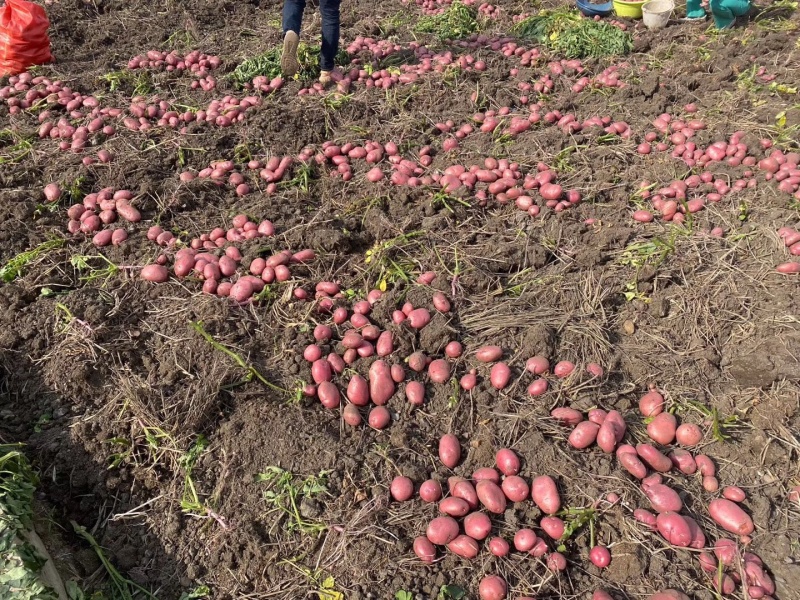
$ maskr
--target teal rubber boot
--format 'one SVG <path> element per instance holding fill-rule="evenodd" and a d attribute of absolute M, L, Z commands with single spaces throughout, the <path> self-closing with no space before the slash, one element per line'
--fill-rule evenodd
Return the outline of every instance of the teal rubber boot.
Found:
<path fill-rule="evenodd" d="M 737 18 L 747 15 L 751 9 L 751 4 L 749 0 L 710 0 L 710 8 L 715 24 L 718 29 L 726 29 L 731 27 L 735 22 Z"/>
<path fill-rule="evenodd" d="M 706 17 L 706 13 L 701 4 L 701 0 L 687 0 L 687 19 L 703 19 Z"/>

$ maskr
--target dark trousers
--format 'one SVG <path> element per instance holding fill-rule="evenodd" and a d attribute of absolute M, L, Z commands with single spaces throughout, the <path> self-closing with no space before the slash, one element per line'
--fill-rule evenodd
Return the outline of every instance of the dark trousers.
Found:
<path fill-rule="evenodd" d="M 322 71 L 333 71 L 335 58 L 338 52 L 340 32 L 340 0 L 319 0 L 319 6 L 322 19 L 322 41 L 319 66 Z M 283 8 L 283 32 L 292 31 L 300 34 L 303 12 L 306 5 L 306 0 L 285 0 Z"/>

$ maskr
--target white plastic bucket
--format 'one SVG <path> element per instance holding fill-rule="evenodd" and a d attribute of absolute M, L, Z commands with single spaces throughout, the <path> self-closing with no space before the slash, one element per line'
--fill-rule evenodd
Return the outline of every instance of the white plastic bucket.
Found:
<path fill-rule="evenodd" d="M 673 0 L 651 0 L 642 5 L 642 16 L 644 24 L 648 29 L 655 30 L 661 29 L 666 26 L 675 7 Z"/>

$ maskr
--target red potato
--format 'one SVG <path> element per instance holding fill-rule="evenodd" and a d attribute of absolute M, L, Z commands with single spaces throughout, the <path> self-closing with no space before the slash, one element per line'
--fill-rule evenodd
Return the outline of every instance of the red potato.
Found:
<path fill-rule="evenodd" d="M 697 549 L 703 549 L 706 545 L 706 539 L 704 534 L 698 523 L 692 518 L 687 516 L 683 516 L 684 519 L 690 527 L 691 538 L 690 547 Z"/>
<path fill-rule="evenodd" d="M 556 364 L 553 370 L 554 375 L 559 378 L 565 378 L 572 374 L 575 368 L 574 362 L 566 361 L 561 361 Z"/>
<path fill-rule="evenodd" d="M 347 404 L 342 411 L 342 417 L 344 422 L 349 425 L 355 427 L 361 425 L 362 421 L 362 418 L 357 406 L 351 404 Z"/>
<path fill-rule="evenodd" d="M 364 341 L 360 333 L 350 330 L 345 333 L 343 337 L 341 342 L 343 347 L 347 349 L 357 349 L 362 345 Z"/>
<path fill-rule="evenodd" d="M 647 425 L 647 431 L 649 436 L 658 443 L 664 445 L 670 444 L 674 441 L 677 427 L 677 421 L 673 414 L 662 412 L 654 417 L 651 422 Z"/>
<path fill-rule="evenodd" d="M 428 367 L 428 375 L 432 382 L 442 384 L 448 381 L 450 374 L 450 365 L 445 359 L 437 359 L 432 361 Z"/>
<path fill-rule="evenodd" d="M 415 554 L 423 563 L 430 564 L 433 562 L 436 556 L 436 550 L 434 546 L 427 537 L 419 536 L 413 541 L 413 549 Z"/>
<path fill-rule="evenodd" d="M 633 515 L 635 520 L 646 525 L 652 529 L 656 529 L 657 523 L 657 517 L 652 513 L 644 509 L 635 509 Z"/>
<path fill-rule="evenodd" d="M 695 459 L 698 469 L 703 476 L 713 477 L 716 473 L 716 469 L 714 463 L 708 456 L 704 455 L 697 455 Z"/>
<path fill-rule="evenodd" d="M 459 525 L 452 517 L 446 516 L 441 516 L 433 519 L 427 526 L 426 535 L 427 539 L 434 545 L 446 545 L 459 535 Z"/>
<path fill-rule="evenodd" d="M 353 376 L 348 384 L 346 395 L 350 402 L 357 406 L 367 406 L 369 403 L 369 385 L 365 379 L 357 374 Z"/>
<path fill-rule="evenodd" d="M 698 559 L 702 570 L 708 573 L 713 573 L 717 571 L 718 565 L 716 559 L 707 552 L 702 552 L 698 555 Z"/>
<path fill-rule="evenodd" d="M 463 499 L 469 506 L 473 510 L 477 509 L 479 500 L 475 487 L 472 483 L 461 478 L 455 478 L 454 482 L 450 489 L 452 496 Z"/>
<path fill-rule="evenodd" d="M 594 377 L 598 378 L 603 376 L 604 370 L 600 364 L 594 363 L 588 363 L 586 367 L 587 372 Z"/>
<path fill-rule="evenodd" d="M 508 384 L 511 377 L 511 370 L 504 362 L 499 362 L 492 366 L 490 373 L 490 382 L 495 389 L 500 390 L 505 388 Z"/>
<path fill-rule="evenodd" d="M 422 351 L 418 351 L 411 354 L 407 359 L 407 363 L 409 367 L 416 372 L 423 372 L 428 365 L 428 358 Z"/>
<path fill-rule="evenodd" d="M 604 409 L 595 408 L 590 410 L 587 414 L 588 420 L 600 426 L 605 420 L 607 413 Z"/>
<path fill-rule="evenodd" d="M 647 474 L 647 469 L 644 463 L 639 458 L 638 454 L 634 448 L 626 445 L 627 446 L 620 446 L 617 450 L 616 456 L 622 467 L 632 475 L 638 479 L 644 479 Z M 629 448 L 632 452 L 628 450 Z"/>
<path fill-rule="evenodd" d="M 726 530 L 732 533 L 745 536 L 754 532 L 754 526 L 752 520 L 748 514 L 735 503 L 725 498 L 719 498 L 711 501 L 709 505 L 709 513 L 712 519 L 719 525 Z"/>
<path fill-rule="evenodd" d="M 500 487 L 492 481 L 482 480 L 477 482 L 475 487 L 478 498 L 481 504 L 490 512 L 496 514 L 501 514 L 505 512 L 507 504 L 507 500 L 505 495 Z"/>
<path fill-rule="evenodd" d="M 518 476 L 513 475 L 505 478 L 500 487 L 508 500 L 515 503 L 522 502 L 528 498 L 530 490 L 529 486 L 525 480 Z"/>
<path fill-rule="evenodd" d="M 410 500 L 414 494 L 414 484 L 410 478 L 403 476 L 398 476 L 393 479 L 390 485 L 390 492 L 393 499 L 400 502 L 404 502 Z"/>
<path fill-rule="evenodd" d="M 322 350 L 319 346 L 315 344 L 311 344 L 304 349 L 303 357 L 307 361 L 312 363 L 318 360 L 322 357 Z M 176 264 L 176 271 L 177 269 L 177 262 Z"/>
<path fill-rule="evenodd" d="M 593 593 L 591 600 L 615 600 L 607 591 L 600 589 L 596 589 Z"/>
<path fill-rule="evenodd" d="M 660 472 L 666 472 L 670 471 L 672 467 L 672 463 L 668 457 L 667 457 L 650 444 L 638 444 L 636 447 L 637 454 L 645 464 L 649 466 L 653 469 Z"/>
<path fill-rule="evenodd" d="M 435 292 L 432 298 L 432 302 L 435 309 L 440 312 L 449 312 L 451 308 L 450 302 L 445 295 L 441 292 Z"/>
<path fill-rule="evenodd" d="M 547 372 L 550 366 L 548 361 L 545 357 L 537 355 L 528 359 L 526 362 L 526 370 L 536 375 L 541 375 Z"/>
<path fill-rule="evenodd" d="M 425 502 L 429 503 L 438 502 L 442 496 L 442 489 L 441 485 L 437 480 L 429 479 L 422 483 L 419 490 L 420 498 Z"/>
<path fill-rule="evenodd" d="M 733 502 L 737 502 L 738 503 L 742 502 L 746 499 L 746 495 L 744 491 L 740 488 L 735 486 L 728 486 L 723 489 L 722 493 L 723 497 Z"/>
<path fill-rule="evenodd" d="M 463 558 L 470 559 L 477 557 L 479 550 L 479 545 L 474 539 L 466 535 L 459 535 L 447 545 L 448 550 Z"/>
<path fill-rule="evenodd" d="M 60 197 L 62 192 L 61 188 L 58 184 L 54 183 L 50 183 L 45 186 L 43 191 L 45 198 L 47 202 L 56 202 Z"/>
<path fill-rule="evenodd" d="M 549 554 L 546 561 L 548 569 L 552 571 L 560 572 L 566 570 L 567 566 L 567 561 L 563 554 L 558 552 L 554 552 Z"/>
<path fill-rule="evenodd" d="M 507 598 L 508 588 L 506 581 L 500 577 L 495 575 L 486 575 L 481 581 L 479 585 L 479 596 L 480 600 L 504 600 Z"/>
<path fill-rule="evenodd" d="M 398 364 L 393 364 L 390 369 L 390 375 L 392 379 L 395 383 L 402 383 L 405 379 L 405 372 L 402 366 Z"/>
<path fill-rule="evenodd" d="M 461 356 L 463 352 L 463 345 L 456 341 L 452 341 L 447 344 L 444 351 L 446 356 L 453 359 L 457 358 Z"/>
<path fill-rule="evenodd" d="M 411 311 L 407 317 L 407 321 L 412 328 L 417 329 L 422 329 L 430 322 L 431 316 L 428 310 L 424 308 L 419 308 Z"/>
<path fill-rule="evenodd" d="M 461 446 L 459 441 L 453 434 L 446 434 L 440 439 L 439 446 L 439 458 L 445 466 L 451 469 L 455 468 L 461 460 Z"/>
<path fill-rule="evenodd" d="M 491 521 L 485 513 L 479 512 L 473 512 L 466 516 L 463 523 L 465 534 L 476 540 L 483 540 L 488 536 L 491 531 L 492 527 Z"/>
<path fill-rule="evenodd" d="M 522 552 L 528 552 L 533 548 L 537 540 L 537 535 L 532 529 L 524 528 L 517 531 L 514 536 L 513 543 L 516 550 Z"/>
<path fill-rule="evenodd" d="M 661 592 L 659 592 L 648 597 L 647 600 L 690 600 L 690 598 L 685 594 L 679 591 L 672 589 L 668 589 Z"/>
<path fill-rule="evenodd" d="M 656 526 L 659 532 L 666 541 L 672 545 L 680 547 L 689 547 L 692 540 L 692 533 L 691 528 L 687 521 L 680 515 L 672 512 L 660 513 L 656 518 Z"/>
<path fill-rule="evenodd" d="M 738 546 L 734 541 L 725 538 L 721 538 L 714 544 L 714 553 L 718 560 L 727 566 L 734 564 L 739 555 L 739 550 Z"/>
<path fill-rule="evenodd" d="M 600 569 L 607 567 L 611 561 L 611 554 L 607 547 L 599 546 L 594 546 L 589 553 L 589 558 L 593 565 Z"/>
<path fill-rule="evenodd" d="M 391 371 L 389 365 L 382 360 L 377 360 L 370 366 L 369 373 L 369 387 L 370 397 L 375 404 L 379 406 L 385 405 L 395 393 L 395 383 L 391 376 Z"/>
<path fill-rule="evenodd" d="M 486 363 L 498 361 L 502 357 L 503 351 L 499 346 L 489 345 L 491 346 L 484 346 L 478 349 L 476 353 L 476 359 L 480 362 Z"/>
<path fill-rule="evenodd" d="M 560 407 L 552 410 L 550 414 L 553 418 L 559 421 L 563 425 L 567 425 L 576 426 L 583 421 L 583 416 L 581 412 L 575 409 L 564 407 Z"/>
<path fill-rule="evenodd" d="M 561 518 L 550 516 L 541 518 L 540 526 L 545 533 L 553 540 L 558 540 L 563 536 L 565 529 L 565 524 Z"/>
<path fill-rule="evenodd" d="M 379 336 L 376 343 L 376 352 L 379 357 L 385 357 L 391 355 L 394 349 L 393 334 L 389 331 L 384 331 Z"/>
<path fill-rule="evenodd" d="M 531 497 L 535 504 L 546 514 L 555 514 L 561 508 L 561 501 L 555 481 L 550 476 L 544 475 L 534 479 L 531 486 Z"/>
<path fill-rule="evenodd" d="M 507 541 L 499 537 L 495 537 L 490 540 L 488 545 L 490 553 L 495 556 L 499 557 L 503 557 L 508 555 L 510 549 L 509 545 Z"/>
<path fill-rule="evenodd" d="M 675 449 L 668 455 L 674 467 L 675 467 L 683 473 L 687 475 L 693 475 L 697 470 L 697 466 L 694 458 L 691 453 L 681 449 Z"/>
<path fill-rule="evenodd" d="M 165 266 L 159 265 L 147 265 L 141 270 L 140 276 L 143 280 L 158 283 L 166 282 L 169 278 L 169 273 Z"/>
<path fill-rule="evenodd" d="M 663 484 L 651 485 L 644 489 L 645 494 L 651 502 L 652 507 L 657 513 L 674 512 L 680 512 L 683 506 L 681 499 L 677 492 L 671 488 Z"/>
<path fill-rule="evenodd" d="M 575 427 L 568 438 L 568 443 L 576 449 L 585 449 L 592 445 L 596 440 L 600 426 L 593 422 L 589 421 L 583 421 Z"/>
<path fill-rule="evenodd" d="M 499 449 L 496 455 L 496 464 L 500 472 L 507 476 L 517 475 L 519 472 L 521 467 L 519 458 L 513 450 L 507 448 Z"/>
<path fill-rule="evenodd" d="M 424 405 L 425 395 L 425 386 L 420 382 L 414 381 L 410 381 L 406 384 L 405 393 L 408 400 L 412 405 L 419 406 Z"/>
<path fill-rule="evenodd" d="M 317 394 L 321 402 L 326 408 L 331 409 L 337 408 L 340 404 L 341 400 L 339 390 L 332 382 L 327 381 L 323 381 L 318 384 Z"/>
<path fill-rule="evenodd" d="M 391 423 L 391 415 L 385 406 L 375 406 L 370 412 L 368 416 L 368 423 L 372 428 L 380 430 L 384 429 Z"/>
<path fill-rule="evenodd" d="M 660 473 L 654 473 L 644 478 L 641 483 L 641 486 L 643 490 L 650 486 L 663 483 L 663 478 Z"/>
<path fill-rule="evenodd" d="M 466 516 L 470 511 L 470 505 L 463 499 L 451 496 L 440 501 L 439 506 L 439 511 L 444 514 L 458 518 Z"/>
<path fill-rule="evenodd" d="M 719 487 L 719 483 L 716 477 L 710 476 L 704 476 L 702 479 L 702 487 L 708 492 L 713 493 L 718 491 Z"/>
<path fill-rule="evenodd" d="M 639 403 L 639 409 L 643 416 L 648 417 L 653 417 L 663 412 L 665 401 L 662 395 L 656 391 L 651 391 L 641 396 Z"/>
<path fill-rule="evenodd" d="M 141 214 L 136 208 L 129 204 L 127 200 L 121 200 L 116 202 L 116 210 L 120 217 L 132 223 L 137 223 L 141 221 Z"/>
<path fill-rule="evenodd" d="M 545 379 L 537 379 L 530 384 L 527 389 L 528 394 L 533 397 L 541 396 L 548 391 L 549 385 L 548 381 Z"/>
<path fill-rule="evenodd" d="M 472 478 L 474 481 L 487 480 L 491 481 L 499 485 L 500 483 L 500 475 L 497 470 L 489 467 L 480 468 L 473 472 Z"/>
<path fill-rule="evenodd" d="M 339 374 L 343 372 L 346 366 L 344 361 L 341 356 L 335 353 L 330 353 L 325 359 L 331 364 L 331 368 L 337 373 Z"/>
<path fill-rule="evenodd" d="M 612 453 L 624 436 L 626 431 L 626 424 L 621 414 L 615 410 L 611 410 L 608 414 L 599 428 L 596 441 L 598 446 L 607 454 Z"/>
<path fill-rule="evenodd" d="M 318 384 L 331 381 L 332 377 L 332 370 L 331 365 L 327 360 L 319 358 L 312 363 L 311 371 L 314 382 Z"/>
<path fill-rule="evenodd" d="M 676 439 L 677 443 L 686 446 L 694 446 L 700 443 L 703 438 L 703 432 L 698 425 L 691 423 L 684 423 L 679 426 L 676 431 Z"/>

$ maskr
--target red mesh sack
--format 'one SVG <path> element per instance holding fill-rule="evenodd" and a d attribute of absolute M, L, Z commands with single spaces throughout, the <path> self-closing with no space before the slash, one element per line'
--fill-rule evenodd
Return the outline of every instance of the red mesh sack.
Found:
<path fill-rule="evenodd" d="M 14 75 L 23 72 L 32 65 L 43 64 L 52 61 L 49 38 L 47 32 L 50 23 L 42 6 L 23 0 L 6 0 L 5 6 L 0 9 L 0 76 Z"/>

